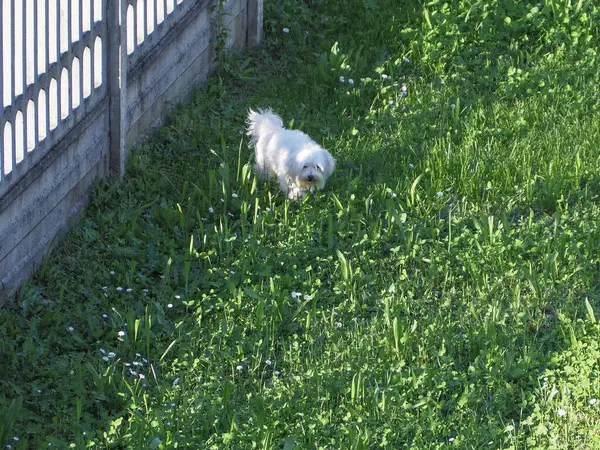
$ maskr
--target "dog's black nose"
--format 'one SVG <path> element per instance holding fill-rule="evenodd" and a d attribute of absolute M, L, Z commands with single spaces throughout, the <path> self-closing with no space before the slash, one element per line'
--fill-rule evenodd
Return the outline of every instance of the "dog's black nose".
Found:
<path fill-rule="evenodd" d="M 313 175 L 308 175 L 307 178 L 308 181 L 313 181 L 314 177 Z"/>

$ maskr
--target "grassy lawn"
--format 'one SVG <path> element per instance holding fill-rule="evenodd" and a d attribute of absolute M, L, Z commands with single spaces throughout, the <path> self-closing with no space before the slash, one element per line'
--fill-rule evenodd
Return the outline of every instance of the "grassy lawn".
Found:
<path fill-rule="evenodd" d="M 0 312 L 0 445 L 7 448 L 190 449 L 600 449 L 600 358 L 600 294 L 600 5 L 588 0 L 513 1 L 319 0 L 266 1 L 264 46 L 257 52 L 223 60 L 222 69 L 148 141 L 133 151 L 125 180 L 101 183 L 86 214 L 15 300 Z M 324 191 L 296 203 L 284 199 L 275 183 L 256 180 L 243 124 L 248 108 L 271 106 L 288 125 L 304 130 L 333 153 L 339 165 Z"/>

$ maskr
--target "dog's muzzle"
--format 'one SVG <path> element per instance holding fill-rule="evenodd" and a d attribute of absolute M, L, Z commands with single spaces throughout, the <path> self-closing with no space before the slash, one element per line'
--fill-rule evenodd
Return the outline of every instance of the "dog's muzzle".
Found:
<path fill-rule="evenodd" d="M 312 175 L 308 175 L 307 178 L 308 181 L 311 182 L 314 180 L 314 176 Z"/>

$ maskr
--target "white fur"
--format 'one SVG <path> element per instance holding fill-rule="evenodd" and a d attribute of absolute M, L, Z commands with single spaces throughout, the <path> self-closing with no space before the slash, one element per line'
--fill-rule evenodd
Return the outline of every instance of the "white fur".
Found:
<path fill-rule="evenodd" d="M 322 189 L 335 168 L 335 161 L 331 155 L 303 132 L 284 128 L 282 119 L 270 109 L 264 110 L 256 111 L 250 110 L 247 119 L 247 133 L 251 138 L 251 142 L 255 147 L 256 159 L 255 170 L 263 176 L 277 178 L 283 192 L 292 200 L 303 196 L 309 191 Z"/>

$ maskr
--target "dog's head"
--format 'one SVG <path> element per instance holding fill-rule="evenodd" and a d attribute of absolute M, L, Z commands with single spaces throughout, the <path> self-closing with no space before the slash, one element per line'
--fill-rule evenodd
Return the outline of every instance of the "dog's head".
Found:
<path fill-rule="evenodd" d="M 335 161 L 330 153 L 315 144 L 304 149 L 296 154 L 296 158 L 293 176 L 296 186 L 305 190 L 314 190 L 315 187 L 320 190 L 325 186 L 326 181 L 333 172 L 335 168 Z"/>

